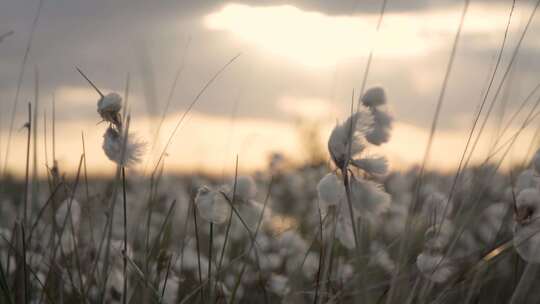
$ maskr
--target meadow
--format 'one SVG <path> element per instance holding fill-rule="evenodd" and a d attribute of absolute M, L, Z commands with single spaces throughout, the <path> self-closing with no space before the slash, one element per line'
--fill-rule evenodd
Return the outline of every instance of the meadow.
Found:
<path fill-rule="evenodd" d="M 105 91 L 82 69 L 73 64 L 73 72 L 95 95 L 97 128 L 103 132 L 103 142 L 84 142 L 76 171 L 64 169 L 55 157 L 54 111 L 49 130 L 36 124 L 37 116 L 29 102 L 22 131 L 26 137 L 26 151 L 10 151 L 26 155 L 25 174 L 11 174 L 5 163 L 0 180 L 0 303 L 374 303 L 539 303 L 540 223 L 540 160 L 539 140 L 537 87 L 509 113 L 481 163 L 470 160 L 480 140 L 488 136 L 483 131 L 506 81 L 540 2 L 535 6 L 512 48 L 506 44 L 506 32 L 494 67 L 474 113 L 465 147 L 455 148 L 461 159 L 453 171 L 443 172 L 429 168 L 432 143 L 437 137 L 438 123 L 469 3 L 466 0 L 446 67 L 422 161 L 409 169 L 393 170 L 385 155 L 370 152 L 390 142 L 396 117 L 392 111 L 392 94 L 381 85 L 366 85 L 374 50 L 370 50 L 359 91 L 353 92 L 347 116 L 337 122 L 321 148 L 314 139 L 305 139 L 314 156 L 300 164 L 277 152 L 269 156 L 266 168 L 247 173 L 238 169 L 242 159 L 237 157 L 234 172 L 225 174 L 181 173 L 168 171 L 165 159 L 176 152 L 169 147 L 181 125 L 199 100 L 241 55 L 225 62 L 191 100 L 163 146 L 156 145 L 156 138 L 143 138 L 129 129 L 135 119 L 128 110 L 129 85 L 124 93 Z M 86 148 L 97 146 L 117 170 L 110 176 L 94 176 L 88 173 Z M 523 159 L 508 168 L 501 168 L 519 136 L 531 129 L 534 134 Z M 145 173 L 135 169 L 149 152 L 158 156 Z M 36 147 L 36 135 L 43 132 L 54 138 L 44 150 Z M 45 166 L 46 176 L 39 176 L 30 166 Z M 387 1 L 383 1 L 376 30 L 382 22 Z M 510 60 L 500 60 L 509 48 Z M 37 156 L 47 163 L 36 165 Z M 15 118 L 11 116 L 10 138 Z"/>
<path fill-rule="evenodd" d="M 76 174 L 67 179 L 54 164 L 47 180 L 22 181 L 9 177 L 3 180 L 2 207 L 1 287 L 4 303 L 128 303 L 252 303 L 259 300 L 268 303 L 424 303 L 507 303 L 537 302 L 539 294 L 533 292 L 540 246 L 535 220 L 540 198 L 538 187 L 539 154 L 535 154 L 531 164 L 505 173 L 498 172 L 495 163 L 467 167 L 455 175 L 424 171 L 419 166 L 403 172 L 387 172 L 386 158 L 363 153 L 368 145 L 379 145 L 390 139 L 392 118 L 384 109 L 385 95 L 381 87 L 368 90 L 349 119 L 336 126 L 329 139 L 328 149 L 331 161 L 291 166 L 283 155 L 273 154 L 266 171 L 223 178 L 207 176 L 177 176 L 164 173 L 159 165 L 150 177 L 125 174 L 130 164 L 137 161 L 142 143 L 130 139 L 117 108 L 102 117 L 110 122 L 103 144 L 104 153 L 118 165 L 117 177 L 94 179 L 86 175 L 83 154 Z M 104 95 L 100 103 L 107 103 L 110 99 L 121 100 L 117 95 Z"/>

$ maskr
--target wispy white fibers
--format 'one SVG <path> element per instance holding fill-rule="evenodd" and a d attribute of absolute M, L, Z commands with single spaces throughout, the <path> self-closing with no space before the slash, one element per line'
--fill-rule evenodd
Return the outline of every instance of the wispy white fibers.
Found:
<path fill-rule="evenodd" d="M 55 216 L 56 223 L 61 227 L 65 226 L 72 225 L 74 233 L 71 233 L 71 228 L 66 228 L 63 234 L 57 236 L 61 242 L 62 248 L 66 253 L 71 252 L 75 249 L 76 239 L 78 235 L 80 226 L 81 208 L 80 204 L 77 200 L 73 199 L 65 199 L 56 211 Z"/>
<path fill-rule="evenodd" d="M 317 187 L 319 203 L 323 213 L 327 212 L 328 208 L 332 207 L 340 213 L 337 214 L 336 233 L 337 238 L 347 249 L 353 249 L 355 245 L 353 226 L 351 222 L 351 216 L 349 208 L 343 204 L 346 200 L 346 191 L 342 180 L 334 173 L 329 173 L 322 178 Z M 391 200 L 390 195 L 382 190 L 382 186 L 372 181 L 360 179 L 352 176 L 350 181 L 351 197 L 351 203 L 354 211 L 353 218 L 359 216 L 371 223 L 376 223 L 382 213 L 388 210 Z"/>
<path fill-rule="evenodd" d="M 383 213 L 388 210 L 391 202 L 391 196 L 383 190 L 381 185 L 372 181 L 360 179 L 353 176 L 350 182 L 352 203 L 355 210 L 359 212 L 359 215 L 367 219 L 379 217 Z"/>
<path fill-rule="evenodd" d="M 387 142 L 390 138 L 393 118 L 387 110 L 381 107 L 371 107 L 370 109 L 372 113 L 374 121 L 373 125 L 370 131 L 366 135 L 366 139 L 371 143 L 375 145 L 380 145 Z"/>
<path fill-rule="evenodd" d="M 297 231 L 290 230 L 281 234 L 277 239 L 277 249 L 279 253 L 282 257 L 285 263 L 285 268 L 286 272 L 290 275 L 298 273 L 299 267 L 304 262 L 304 258 L 305 254 L 309 249 L 309 244 Z"/>
<path fill-rule="evenodd" d="M 343 122 L 335 126 L 330 135 L 328 142 L 328 150 L 334 164 L 339 170 L 335 173 L 328 174 L 321 179 L 317 187 L 320 205 L 324 210 L 335 205 L 336 214 L 334 226 L 335 235 L 345 247 L 350 249 L 358 247 L 358 240 L 355 228 L 356 220 L 360 217 L 370 223 L 376 223 L 381 214 L 388 210 L 391 200 L 390 195 L 383 190 L 381 185 L 364 177 L 375 177 L 386 174 L 388 167 L 385 157 L 366 155 L 365 151 L 371 145 L 380 145 L 388 140 L 392 121 L 391 116 L 382 108 L 386 102 L 386 94 L 381 87 L 370 88 L 359 100 L 358 106 L 355 112 Z"/>
<path fill-rule="evenodd" d="M 525 170 L 519 175 L 514 188 L 510 189 L 511 199 L 514 203 L 513 231 L 514 235 L 513 242 L 517 252 L 524 260 L 530 263 L 540 263 L 540 189 L 539 191 L 540 180 L 538 172 L 540 168 L 540 149 L 533 158 L 531 165 L 532 169 Z"/>
<path fill-rule="evenodd" d="M 78 71 L 96 91 L 100 97 L 97 103 L 97 111 L 100 115 L 103 121 L 108 122 L 109 126 L 104 135 L 104 139 L 102 147 L 107 157 L 112 161 L 123 167 L 134 165 L 140 161 L 144 151 L 145 143 L 137 138 L 132 134 L 128 134 L 124 129 L 122 116 L 121 112 L 122 108 L 122 99 L 120 95 L 114 92 L 104 95 L 92 81 L 77 67 Z M 127 122 L 128 127 L 124 127 L 129 130 L 129 116 Z M 128 137 L 126 141 L 125 135 Z"/>
<path fill-rule="evenodd" d="M 184 273 L 188 272 L 195 276 L 196 274 L 198 277 L 198 270 L 199 264 L 201 268 L 201 275 L 202 279 L 206 279 L 207 276 L 208 258 L 201 252 L 198 253 L 196 249 L 195 241 L 196 240 L 192 239 L 186 243 L 185 247 L 181 253 L 182 258 L 177 259 L 175 264 L 173 265 L 174 271 L 180 273 Z M 200 258 L 200 264 L 199 263 Z"/>
<path fill-rule="evenodd" d="M 357 232 L 356 225 L 358 218 L 362 216 L 362 224 L 376 222 L 380 215 L 388 209 L 391 199 L 390 195 L 382 190 L 381 185 L 363 178 L 386 173 L 387 169 L 387 164 L 384 158 L 376 158 L 362 155 L 370 144 L 378 145 L 388 140 L 391 121 L 390 116 L 379 115 L 376 108 L 387 102 L 383 88 L 375 88 L 367 91 L 361 98 L 355 111 L 343 122 L 335 126 L 330 135 L 328 142 L 328 150 L 334 165 L 341 175 L 331 174 L 326 175 L 319 183 L 317 187 L 320 205 L 329 209 L 327 226 L 331 229 L 326 229 L 325 242 L 326 252 L 333 250 L 333 245 L 336 238 L 347 248 L 356 250 L 356 255 L 360 258 L 360 238 Z M 321 281 L 326 282 L 331 269 L 333 255 L 326 255 L 321 271 Z M 324 283 L 321 289 L 321 295 L 327 292 Z M 381 127 L 385 130 L 383 136 L 379 135 Z M 318 303 L 323 303 L 320 297 Z M 375 117 L 374 113 L 381 117 Z"/>
<path fill-rule="evenodd" d="M 540 196 L 540 191 L 534 188 L 529 188 L 520 192 L 516 201 L 514 220 L 514 246 L 521 257 L 528 262 L 533 263 L 540 263 Z"/>
<path fill-rule="evenodd" d="M 384 231 L 389 237 L 393 238 L 401 235 L 405 226 L 406 220 L 409 213 L 410 204 L 413 198 L 411 191 L 413 184 L 413 179 L 401 173 L 393 173 L 385 180 L 385 189 L 391 194 L 392 200 L 390 207 L 385 216 L 385 223 L 383 227 Z"/>
<path fill-rule="evenodd" d="M 364 94 L 360 99 L 360 100 L 364 106 L 369 107 L 377 107 L 386 104 L 387 99 L 386 98 L 386 94 L 383 88 L 376 86 L 378 87 L 373 87 L 367 90 Z"/>
<path fill-rule="evenodd" d="M 389 252 L 384 246 L 384 245 L 377 241 L 373 241 L 370 246 L 370 251 L 371 255 L 369 263 L 371 265 L 377 265 L 383 269 L 388 273 L 392 273 L 396 267 L 395 263 L 390 256 Z"/>
<path fill-rule="evenodd" d="M 443 283 L 447 281 L 456 274 L 458 268 L 445 258 L 444 254 L 438 253 L 426 253 L 422 252 L 417 258 L 416 263 L 419 270 L 423 276 L 432 281 L 436 283 Z"/>
<path fill-rule="evenodd" d="M 453 224 L 450 221 L 446 220 L 438 224 L 430 227 L 426 230 L 425 234 L 425 238 L 424 247 L 429 251 L 442 251 L 450 242 L 454 232 Z"/>
<path fill-rule="evenodd" d="M 237 176 L 236 181 L 235 198 L 240 201 L 247 202 L 255 198 L 257 191 L 257 186 L 254 180 L 249 176 Z M 234 189 L 234 180 L 233 180 L 230 187 L 231 197 L 232 199 L 232 189 Z"/>
<path fill-rule="evenodd" d="M 271 252 L 266 254 L 264 259 L 260 259 L 260 266 L 262 271 L 267 272 L 276 271 L 279 269 L 283 262 L 283 258 L 279 253 L 275 253 Z"/>
<path fill-rule="evenodd" d="M 205 220 L 211 223 L 218 224 L 223 224 L 227 219 L 230 213 L 230 206 L 226 199 L 221 192 L 212 189 L 206 186 L 204 186 L 199 189 L 195 199 L 195 203 L 199 212 L 200 216 Z"/>
<path fill-rule="evenodd" d="M 335 173 L 328 173 L 320 180 L 317 186 L 318 195 L 320 204 L 323 210 L 331 206 L 337 205 L 341 200 L 345 198 L 345 188 L 342 182 Z"/>
<path fill-rule="evenodd" d="M 238 241 L 250 236 L 245 226 L 251 231 L 255 231 L 260 221 L 260 228 L 270 228 L 276 219 L 273 217 L 271 208 L 261 203 L 254 200 L 249 200 L 235 206 L 236 212 L 239 216 L 233 216 L 233 220 L 231 224 L 230 233 L 229 237 L 233 240 Z M 242 218 L 242 220 L 238 219 Z"/>
<path fill-rule="evenodd" d="M 370 111 L 373 118 L 372 126 L 366 134 L 366 138 L 371 144 L 380 145 L 388 141 L 390 137 L 392 126 L 393 118 L 385 107 L 386 101 L 386 95 L 384 89 L 380 87 L 375 87 L 366 91 L 366 93 L 362 96 L 360 100 L 365 107 Z"/>
<path fill-rule="evenodd" d="M 58 225 L 63 225 L 64 221 L 69 222 L 71 221 L 75 228 L 79 226 L 81 212 L 81 208 L 80 204 L 77 200 L 73 199 L 65 199 L 60 205 L 56 211 L 55 216 L 56 221 Z"/>
<path fill-rule="evenodd" d="M 452 214 L 453 210 L 453 205 L 452 201 L 448 201 L 448 197 L 447 196 L 431 187 L 425 187 L 423 192 L 424 196 L 424 200 L 422 208 L 422 213 L 430 224 L 437 224 L 443 221 L 447 217 Z"/>
<path fill-rule="evenodd" d="M 335 225 L 335 236 L 343 246 L 349 249 L 353 249 L 355 245 L 354 234 L 351 222 L 350 210 L 345 206 L 340 206 L 346 199 L 345 188 L 341 179 L 334 173 L 329 173 L 320 180 L 317 187 L 319 201 L 319 205 L 321 208 L 321 213 L 328 214 L 330 208 L 335 211 L 339 211 L 335 222 L 329 221 L 327 225 L 330 226 Z M 332 231 L 332 229 L 326 229 L 326 232 Z"/>
<path fill-rule="evenodd" d="M 437 225 L 433 226 L 427 229 L 425 236 L 424 250 L 417 256 L 416 264 L 418 269 L 425 278 L 436 283 L 444 283 L 457 273 L 458 268 L 453 259 L 445 253 L 444 249 L 448 246 L 454 231 L 453 226 L 450 221 L 445 221 Z"/>
<path fill-rule="evenodd" d="M 355 244 L 353 226 L 351 222 L 351 218 L 348 207 L 343 206 L 341 211 L 338 216 L 336 226 L 336 236 L 342 245 L 348 249 L 351 250 L 355 248 Z"/>
<path fill-rule="evenodd" d="M 357 159 L 352 159 L 352 165 L 372 175 L 382 175 L 387 173 L 388 169 L 388 163 L 386 157 L 376 156 L 366 156 L 368 157 Z"/>
<path fill-rule="evenodd" d="M 104 134 L 104 139 L 102 147 L 107 157 L 112 161 L 121 166 L 130 166 L 140 162 L 146 145 L 146 143 L 134 137 L 136 136 L 130 133 L 126 141 L 123 134 L 121 134 L 115 127 L 109 127 Z M 124 149 L 124 143 L 125 145 L 125 152 Z"/>
<path fill-rule="evenodd" d="M 271 274 L 270 278 L 268 282 L 269 289 L 274 293 L 278 295 L 283 296 L 289 292 L 290 290 L 288 279 L 286 276 L 278 274 Z"/>
<path fill-rule="evenodd" d="M 371 127 L 373 120 L 372 116 L 367 111 L 359 111 L 355 113 L 342 123 L 337 125 L 336 126 L 331 133 L 328 143 L 328 149 L 334 163 L 339 168 L 343 168 L 347 161 L 348 157 L 353 158 L 362 152 L 363 152 L 366 147 L 365 136 L 366 133 Z"/>
<path fill-rule="evenodd" d="M 115 125 L 115 126 L 120 127 L 122 123 L 121 116 L 120 112 L 122 108 L 122 99 L 120 95 L 113 92 L 101 97 L 98 101 L 98 105 L 97 111 L 100 115 L 104 121 L 108 122 Z"/>
<path fill-rule="evenodd" d="M 357 110 L 346 120 L 335 127 L 331 133 L 328 143 L 328 149 L 334 163 L 337 167 L 341 169 L 350 161 L 356 166 L 373 174 L 383 174 L 386 170 L 386 163 L 382 157 L 373 157 L 359 158 L 360 154 L 366 149 L 369 144 L 380 145 L 389 141 L 393 118 L 385 107 L 386 101 L 386 96 L 384 91 L 381 87 L 376 87 L 368 90 L 360 99 Z"/>
<path fill-rule="evenodd" d="M 260 220 L 262 227 L 267 227 L 267 225 L 273 223 L 278 218 L 274 218 L 273 211 L 268 205 L 265 209 L 265 205 L 262 203 L 254 200 L 250 200 L 239 206 L 237 210 L 240 214 L 243 219 L 245 224 L 254 232 L 259 224 Z M 241 229 L 245 232 L 246 228 L 241 224 Z"/>

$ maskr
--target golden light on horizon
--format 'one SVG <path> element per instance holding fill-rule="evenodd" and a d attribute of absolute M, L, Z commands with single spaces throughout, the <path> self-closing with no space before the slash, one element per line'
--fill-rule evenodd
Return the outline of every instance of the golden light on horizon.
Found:
<path fill-rule="evenodd" d="M 169 147 L 165 163 L 167 172 L 203 172 L 217 174 L 234 172 L 235 156 L 239 155 L 239 167 L 242 172 L 267 169 L 269 155 L 274 152 L 281 152 L 293 163 L 300 163 L 306 160 L 303 152 L 295 119 L 283 120 L 260 119 L 243 117 L 236 118 L 233 125 L 228 117 L 212 115 L 194 111 L 189 116 Z M 96 125 L 96 119 L 61 121 L 57 122 L 57 156 L 62 169 L 69 174 L 75 174 L 82 150 L 81 131 L 85 133 L 88 170 L 89 174 L 108 175 L 114 174 L 115 165 L 107 159 L 102 150 L 103 133 L 106 126 Z M 421 162 L 428 136 L 428 130 L 411 124 L 397 121 L 394 126 L 391 139 L 388 143 L 367 152 L 386 156 L 389 160 L 392 170 L 403 170 Z M 432 146 L 430 169 L 449 171 L 455 169 L 459 160 L 460 152 L 466 141 L 466 128 L 439 131 Z M 343 119 L 343 114 L 331 114 L 321 119 L 319 115 L 322 111 L 332 109 L 325 100 L 319 100 L 319 109 L 312 111 L 312 118 L 320 119 L 319 129 L 321 138 L 317 139 L 323 148 L 337 118 Z M 522 160 L 535 130 L 526 129 L 515 144 L 513 151 L 507 158 L 503 167 L 507 168 L 511 164 Z M 140 137 L 151 143 L 153 126 L 147 117 L 135 115 L 132 121 L 132 130 Z M 495 130 L 495 126 L 487 125 L 485 138 L 480 143 L 472 159 L 473 164 L 483 161 L 489 147 L 485 142 L 492 139 L 488 136 Z M 166 116 L 160 137 L 162 144 L 167 140 L 181 112 L 174 112 Z M 25 155 L 20 153 L 12 153 L 9 170 L 20 176 L 24 175 Z M 26 146 L 26 137 L 23 132 L 14 134 L 12 151 L 24 151 Z M 152 168 L 152 162 L 146 163 L 154 157 L 148 147 L 144 162 L 132 169 L 135 173 L 143 173 L 145 166 Z M 45 176 L 45 165 L 44 154 L 40 153 L 38 166 L 40 175 Z M 43 151 L 44 141 L 41 131 L 38 135 L 38 151 Z M 294 108 L 283 108 L 284 114 L 295 114 L 299 110 Z M 295 97 L 283 97 L 290 103 L 295 103 Z M 517 128 L 511 128 L 505 137 L 516 132 Z M 310 100 L 298 100 L 300 104 L 307 104 Z M 78 89 L 69 90 L 75 93 Z"/>

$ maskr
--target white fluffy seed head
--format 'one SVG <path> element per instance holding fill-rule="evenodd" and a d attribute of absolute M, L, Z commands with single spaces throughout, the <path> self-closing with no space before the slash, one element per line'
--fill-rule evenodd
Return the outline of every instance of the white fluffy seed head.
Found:
<path fill-rule="evenodd" d="M 373 118 L 373 123 L 371 129 L 366 133 L 366 137 L 367 141 L 375 145 L 380 145 L 389 141 L 391 134 L 393 118 L 387 110 L 373 107 L 370 108 Z"/>
<path fill-rule="evenodd" d="M 368 89 L 361 98 L 361 101 L 365 106 L 370 107 L 375 107 L 380 106 L 386 104 L 386 94 L 383 88 L 381 87 L 373 87 L 369 89 Z"/>
<path fill-rule="evenodd" d="M 522 190 L 518 195 L 516 201 L 516 205 L 517 209 L 521 208 L 522 207 L 527 207 L 532 208 L 535 213 L 540 212 L 540 192 L 538 189 L 534 188 L 529 188 Z"/>
<path fill-rule="evenodd" d="M 363 170 L 367 173 L 373 175 L 382 175 L 387 173 L 388 167 L 388 163 L 385 157 L 379 156 L 371 156 L 373 157 L 368 157 L 357 159 L 352 160 L 351 163 L 358 168 Z"/>
<path fill-rule="evenodd" d="M 195 203 L 202 219 L 214 224 L 223 224 L 227 219 L 230 213 L 231 208 L 229 204 L 223 195 L 223 194 L 217 191 L 213 190 L 206 186 L 204 186 L 199 189 L 197 194 L 195 198 Z"/>
<path fill-rule="evenodd" d="M 286 276 L 279 274 L 273 274 L 270 276 L 270 280 L 268 280 L 268 286 L 270 290 L 271 291 L 276 294 L 282 296 L 286 295 L 290 290 L 289 284 L 289 280 Z"/>
<path fill-rule="evenodd" d="M 239 176 L 236 180 L 236 185 L 235 198 L 242 201 L 248 201 L 254 199 L 256 195 L 257 191 L 257 187 L 255 181 L 249 176 Z M 231 195 L 234 188 L 234 181 L 233 179 L 230 189 Z"/>
<path fill-rule="evenodd" d="M 453 276 L 457 273 L 458 268 L 446 257 L 442 254 L 433 254 L 424 252 L 417 256 L 416 264 L 418 268 L 422 275 L 431 281 L 438 283 L 443 283 L 449 280 Z"/>
<path fill-rule="evenodd" d="M 438 191 L 430 189 L 426 194 L 424 202 L 422 208 L 422 214 L 432 223 L 439 223 L 453 212 L 453 206 L 452 202 L 448 200 L 447 196 Z"/>
<path fill-rule="evenodd" d="M 363 111 L 358 111 L 341 124 L 336 125 L 331 134 L 328 143 L 328 149 L 334 163 L 338 168 L 342 168 L 346 164 L 348 160 L 353 158 L 364 150 L 366 146 L 364 139 L 365 135 L 370 129 L 373 124 L 373 119 L 370 113 Z"/>
<path fill-rule="evenodd" d="M 516 210 L 514 216 L 514 246 L 521 257 L 528 262 L 533 263 L 540 263 L 540 223 L 539 219 L 540 211 L 540 191 L 534 188 L 529 188 L 521 191 L 516 200 Z"/>
<path fill-rule="evenodd" d="M 286 276 L 278 274 L 272 274 L 268 282 L 269 288 L 272 292 L 278 295 L 283 296 L 287 294 L 290 290 L 288 279 Z"/>
<path fill-rule="evenodd" d="M 350 213 L 346 211 L 347 212 L 341 212 L 336 225 L 336 236 L 342 245 L 348 249 L 351 250 L 355 248 L 355 244 L 353 226 L 350 220 Z M 343 206 L 344 209 L 348 207 Z"/>
<path fill-rule="evenodd" d="M 431 252 L 441 252 L 450 242 L 454 233 L 454 226 L 449 220 L 445 220 L 432 226 L 427 229 L 424 235 L 425 241 L 423 246 Z"/>
<path fill-rule="evenodd" d="M 100 98 L 98 102 L 98 107 L 97 111 L 101 116 L 103 120 L 111 123 L 117 126 L 121 126 L 121 120 L 120 111 L 122 108 L 122 99 L 120 95 L 114 92 L 106 95 Z"/>
<path fill-rule="evenodd" d="M 321 206 L 325 208 L 329 206 L 336 205 L 344 198 L 345 194 L 345 190 L 343 184 L 339 178 L 333 173 L 329 173 L 322 178 L 319 182 L 317 186 L 318 195 Z"/>
<path fill-rule="evenodd" d="M 392 259 L 388 251 L 383 244 L 380 243 L 376 241 L 371 243 L 370 248 L 370 252 L 371 256 L 369 262 L 372 266 L 374 264 L 378 265 L 387 272 L 391 273 L 394 271 L 396 264 Z"/>
<path fill-rule="evenodd" d="M 75 199 L 69 200 L 71 199 L 65 199 L 61 204 L 57 210 L 55 216 L 57 224 L 62 225 L 65 220 L 68 224 L 72 220 L 73 225 L 77 227 L 80 220 L 81 211 L 81 207 L 79 202 Z"/>
<path fill-rule="evenodd" d="M 351 199 L 354 207 L 359 213 L 359 215 L 368 218 L 374 215 L 378 216 L 387 211 L 390 206 L 391 200 L 391 196 L 382 189 L 381 185 L 371 181 L 351 177 L 350 185 L 351 191 Z"/>
<path fill-rule="evenodd" d="M 143 155 L 146 144 L 140 140 L 136 139 L 134 134 L 129 134 L 126 142 L 125 142 L 124 135 L 119 133 L 115 128 L 109 127 L 104 135 L 104 139 L 102 147 L 107 157 L 112 161 L 122 166 L 131 166 L 140 162 Z M 123 150 L 124 144 L 125 144 L 125 152 Z"/>

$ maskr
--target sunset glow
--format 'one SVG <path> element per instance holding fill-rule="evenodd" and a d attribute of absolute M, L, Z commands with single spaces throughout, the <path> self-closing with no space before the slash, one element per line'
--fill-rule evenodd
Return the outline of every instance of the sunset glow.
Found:
<path fill-rule="evenodd" d="M 411 13 L 389 13 L 385 15 L 380 34 L 374 30 L 378 18 L 377 14 L 350 15 L 335 16 L 309 11 L 305 11 L 291 5 L 258 7 L 235 3 L 226 5 L 221 9 L 205 16 L 204 23 L 207 28 L 231 33 L 235 37 L 247 43 L 256 45 L 262 50 L 300 64 L 312 67 L 322 67 L 331 66 L 342 61 L 356 59 L 365 56 L 375 47 L 377 56 L 389 58 L 397 57 L 422 56 L 440 47 L 447 46 L 457 28 L 457 20 L 459 20 L 459 9 L 440 11 L 423 11 Z M 508 8 L 493 6 L 486 7 L 474 6 L 468 16 L 465 31 L 472 34 L 491 35 L 504 26 L 503 21 Z"/>

